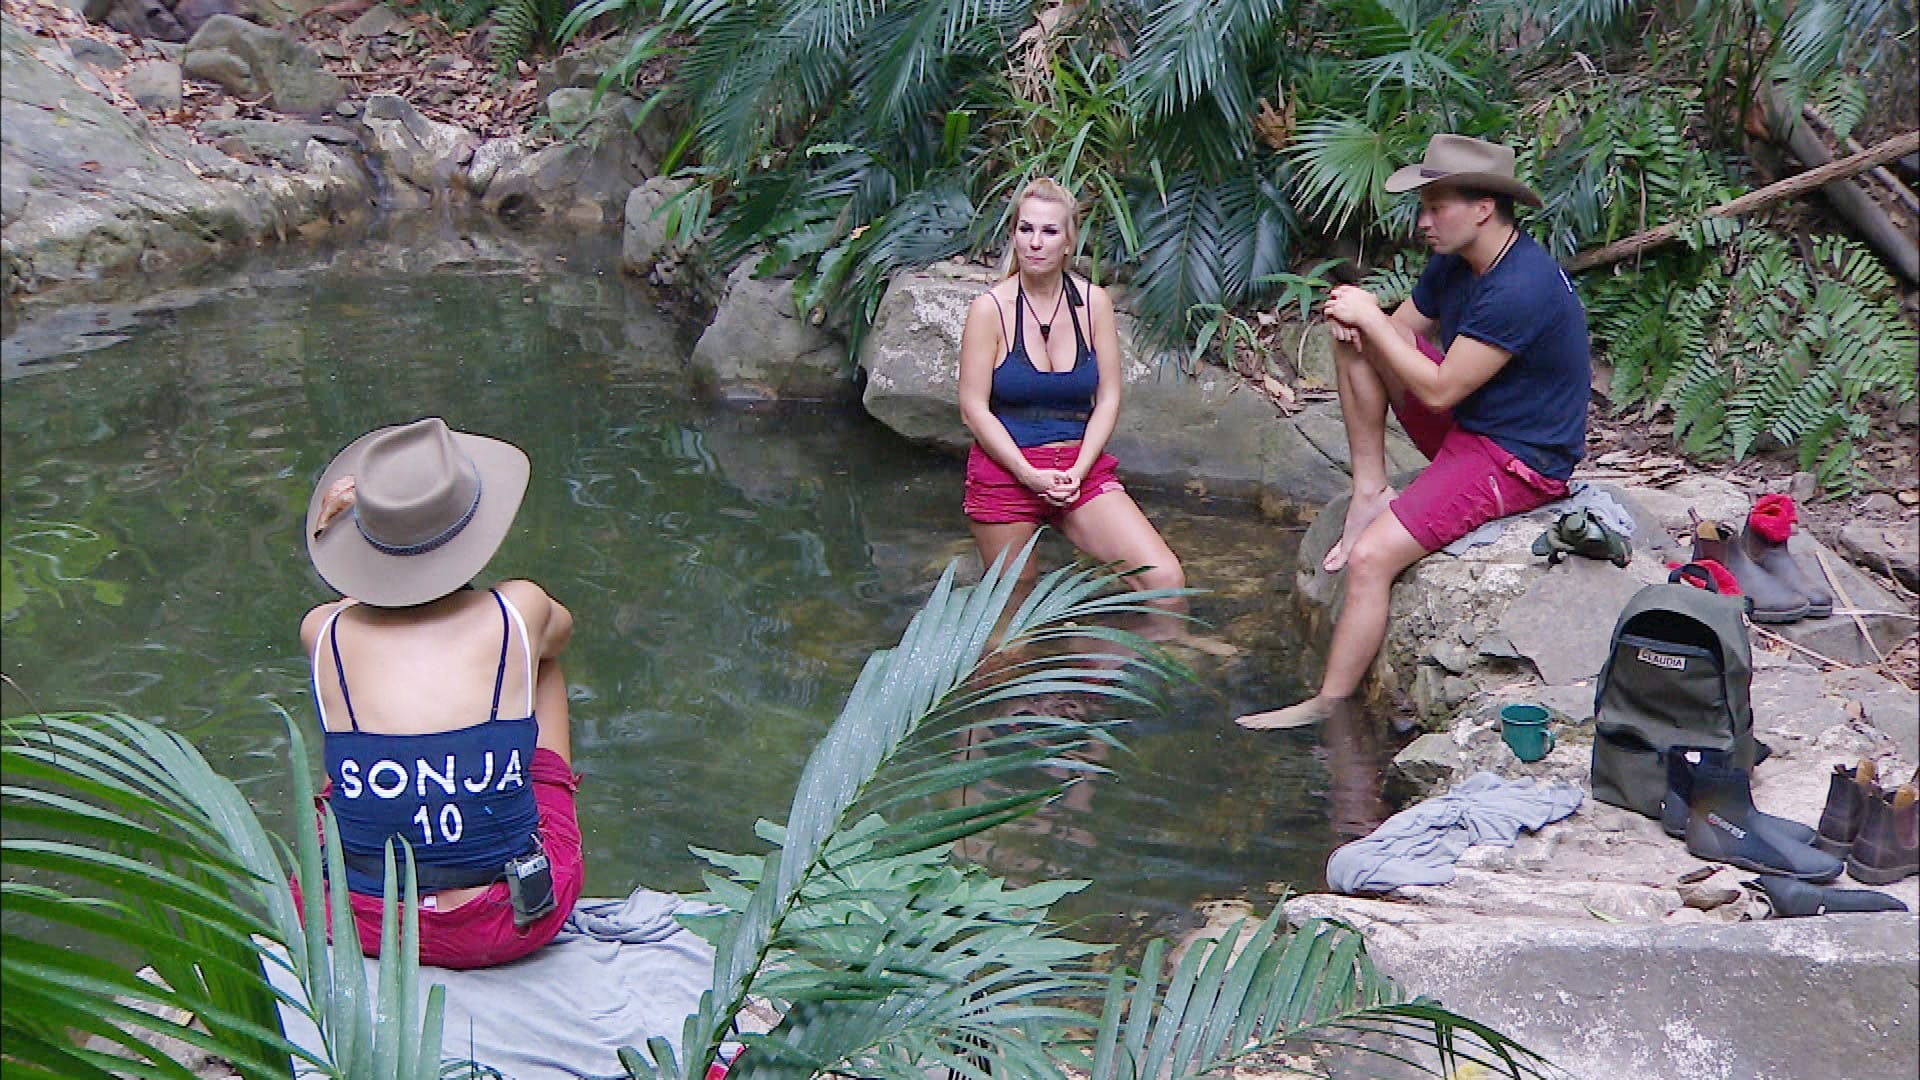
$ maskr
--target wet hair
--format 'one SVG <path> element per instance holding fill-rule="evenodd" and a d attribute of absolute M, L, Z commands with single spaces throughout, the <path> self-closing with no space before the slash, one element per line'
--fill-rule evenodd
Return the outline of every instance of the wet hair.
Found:
<path fill-rule="evenodd" d="M 1510 194 L 1463 186 L 1450 188 L 1463 199 L 1469 201 L 1489 199 L 1494 201 L 1496 218 L 1501 224 L 1512 225 L 1516 222 L 1516 199 Z"/>
<path fill-rule="evenodd" d="M 1001 266 L 1001 278 L 1013 277 L 1017 270 L 1013 236 L 1017 232 L 1021 205 L 1030 199 L 1052 203 L 1066 210 L 1066 248 L 1069 255 L 1077 248 L 1079 219 L 1077 202 L 1064 186 L 1050 178 L 1041 177 L 1029 181 L 1015 198 L 1009 222 L 1009 235 Z"/>

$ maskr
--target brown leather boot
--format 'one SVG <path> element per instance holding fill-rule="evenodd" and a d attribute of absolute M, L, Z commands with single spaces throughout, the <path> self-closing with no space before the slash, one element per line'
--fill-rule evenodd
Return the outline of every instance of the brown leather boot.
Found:
<path fill-rule="evenodd" d="M 1750 525 L 1743 528 L 1738 539 L 1743 552 L 1758 567 L 1771 575 L 1789 589 L 1805 596 L 1809 605 L 1805 617 L 1824 618 L 1832 615 L 1833 597 L 1824 585 L 1815 584 L 1803 570 L 1789 550 L 1787 542 L 1774 542 L 1754 531 Z"/>
<path fill-rule="evenodd" d="M 1864 819 L 1847 860 L 1848 871 L 1857 880 L 1865 884 L 1886 885 L 1920 873 L 1920 789 L 1909 783 L 1890 793 L 1868 800 Z"/>
<path fill-rule="evenodd" d="M 1805 617 L 1810 607 L 1806 595 L 1790 587 L 1753 561 L 1745 547 L 1725 524 L 1702 520 L 1696 527 L 1692 555 L 1693 561 L 1715 560 L 1731 573 L 1743 592 L 1753 602 L 1750 617 L 1756 623 L 1790 623 Z"/>
<path fill-rule="evenodd" d="M 1875 780 L 1875 763 L 1870 759 L 1863 759 L 1855 770 L 1839 765 L 1833 766 L 1828 795 L 1813 842 L 1821 850 L 1843 857 L 1848 855 L 1855 841 L 1865 815 L 1867 801 L 1882 793 Z"/>

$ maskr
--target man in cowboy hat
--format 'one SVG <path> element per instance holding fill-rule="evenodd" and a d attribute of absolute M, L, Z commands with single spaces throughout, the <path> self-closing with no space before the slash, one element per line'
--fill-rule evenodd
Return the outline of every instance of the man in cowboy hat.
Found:
<path fill-rule="evenodd" d="M 1356 693 L 1385 636 L 1391 583 L 1403 569 L 1496 518 L 1521 513 L 1565 495 L 1573 466 L 1583 456 L 1591 364 L 1585 314 L 1570 281 L 1552 257 L 1514 224 L 1514 203 L 1540 207 L 1540 197 L 1516 179 L 1510 147 L 1445 133 L 1431 139 L 1421 164 L 1397 170 L 1383 185 L 1389 193 L 1418 192 L 1418 229 L 1433 253 L 1410 298 L 1388 315 L 1373 294 L 1356 286 L 1335 287 L 1325 307 L 1333 338 L 1339 394 L 1350 450 L 1353 487 L 1340 538 L 1324 558 L 1326 572 L 1346 572 L 1345 600 L 1336 625 L 1320 690 L 1314 698 L 1286 709 L 1240 717 L 1237 723 L 1255 729 L 1294 727 L 1324 719 Z M 1390 410 L 1430 463 L 1402 493 L 1389 486 L 1384 457 L 1385 420 Z"/>
<path fill-rule="evenodd" d="M 311 661 L 331 806 L 339 824 L 353 919 L 364 953 L 377 956 L 381 945 L 385 848 L 391 836 L 410 843 L 418 867 L 420 960 L 439 967 L 467 968 L 497 965 L 530 953 L 555 937 L 583 886 L 583 861 L 574 798 L 579 778 L 571 770 L 568 702 L 558 658 L 572 634 L 572 615 L 534 582 L 515 579 L 484 590 L 468 588 L 506 538 L 526 488 L 530 469 L 526 454 L 507 442 L 452 430 L 439 418 L 369 432 L 338 454 L 316 484 L 305 523 L 309 555 L 322 580 L 345 598 L 310 610 L 299 631 Z"/>

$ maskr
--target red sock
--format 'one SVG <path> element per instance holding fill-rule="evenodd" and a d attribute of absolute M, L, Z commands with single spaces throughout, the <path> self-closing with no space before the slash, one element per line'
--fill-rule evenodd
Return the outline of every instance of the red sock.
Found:
<path fill-rule="evenodd" d="M 1785 494 L 1774 493 L 1763 495 L 1756 501 L 1749 515 L 1748 526 L 1755 533 L 1772 543 L 1783 543 L 1787 541 L 1797 517 L 1797 510 L 1791 497 Z"/>

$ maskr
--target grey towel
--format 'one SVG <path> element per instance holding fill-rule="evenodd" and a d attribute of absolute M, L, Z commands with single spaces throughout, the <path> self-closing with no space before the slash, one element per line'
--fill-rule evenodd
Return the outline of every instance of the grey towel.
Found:
<path fill-rule="evenodd" d="M 519 961 L 493 968 L 459 971 L 424 967 L 421 972 L 422 1003 L 429 983 L 446 987 L 443 1056 L 482 1063 L 515 1080 L 557 1080 L 624 1075 L 616 1054 L 624 1046 L 642 1048 L 649 1037 L 666 1037 L 678 1053 L 683 1024 L 712 980 L 713 951 L 703 940 L 674 922 L 674 914 L 702 914 L 715 910 L 671 895 L 638 889 L 624 899 L 581 900 L 556 941 Z M 311 1023 L 283 1005 L 282 1016 L 290 1041 L 310 1049 L 320 1042 Z M 305 1000 L 293 978 L 276 964 L 267 964 L 275 985 L 298 1000 Z M 375 989 L 376 961 L 367 960 L 364 969 L 370 993 Z"/>
<path fill-rule="evenodd" d="M 1566 784 L 1539 786 L 1524 780 L 1506 780 L 1482 771 L 1449 791 L 1393 815 L 1369 836 L 1339 847 L 1328 860 L 1327 877 L 1330 889 L 1346 894 L 1377 894 L 1403 885 L 1436 885 L 1453 881 L 1456 862 L 1467 847 L 1480 842 L 1512 847 L 1520 829 L 1534 830 L 1571 814 L 1585 800 L 1580 788 Z"/>

